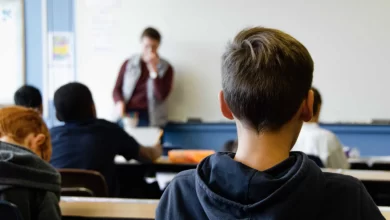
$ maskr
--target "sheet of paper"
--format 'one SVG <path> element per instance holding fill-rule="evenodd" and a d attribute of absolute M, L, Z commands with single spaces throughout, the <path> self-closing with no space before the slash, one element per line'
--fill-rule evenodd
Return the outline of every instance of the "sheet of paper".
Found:
<path fill-rule="evenodd" d="M 150 127 L 140 127 L 142 128 L 128 126 L 126 128 L 125 126 L 125 131 L 137 140 L 142 146 L 149 147 L 156 145 L 159 141 L 161 137 L 162 130 L 160 128 Z"/>

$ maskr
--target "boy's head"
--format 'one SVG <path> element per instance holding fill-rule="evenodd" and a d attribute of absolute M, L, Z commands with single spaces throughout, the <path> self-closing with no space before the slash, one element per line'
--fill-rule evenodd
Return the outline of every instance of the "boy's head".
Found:
<path fill-rule="evenodd" d="M 257 134 L 265 132 L 273 132 L 278 131 L 287 124 L 292 123 L 297 136 L 302 125 L 302 121 L 307 121 L 311 119 L 312 115 L 312 103 L 313 95 L 310 91 L 313 75 L 313 61 L 307 49 L 298 41 L 291 36 L 281 31 L 273 29 L 258 27 L 242 30 L 227 47 L 222 58 L 222 82 L 223 90 L 220 94 L 220 100 L 221 110 L 225 117 L 231 119 L 235 118 L 247 129 L 254 130 Z"/>
<path fill-rule="evenodd" d="M 80 83 L 73 82 L 60 87 L 54 94 L 54 103 L 58 120 L 65 122 L 80 121 L 96 118 L 96 113 L 93 98 L 91 93 L 87 86 Z"/>
<path fill-rule="evenodd" d="M 52 149 L 49 131 L 47 127 L 39 113 L 32 109 L 22 107 L 14 106 L 12 107 L 7 107 L 0 109 L 0 139 L 1 141 L 19 145 L 27 148 L 31 150 L 45 161 L 49 161 L 52 153 Z"/>
<path fill-rule="evenodd" d="M 314 95 L 313 114 L 313 117 L 311 121 L 314 122 L 318 123 L 319 122 L 319 118 L 322 104 L 322 99 L 321 95 L 317 89 L 313 87 L 312 86 L 312 90 Z"/>
<path fill-rule="evenodd" d="M 42 97 L 40 91 L 36 88 L 32 86 L 26 85 L 20 88 L 16 91 L 14 95 L 14 99 L 15 105 L 21 106 L 34 109 L 36 110 L 42 115 L 43 110 L 42 101 Z"/>

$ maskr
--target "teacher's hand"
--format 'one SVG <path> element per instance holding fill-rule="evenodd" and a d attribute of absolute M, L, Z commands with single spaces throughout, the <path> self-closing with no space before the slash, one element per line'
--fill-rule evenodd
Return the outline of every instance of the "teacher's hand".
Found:
<path fill-rule="evenodd" d="M 155 53 L 151 53 L 148 57 L 146 62 L 147 62 L 148 69 L 150 73 L 155 72 L 157 72 L 157 66 L 160 61 L 159 56 Z"/>
<path fill-rule="evenodd" d="M 122 117 L 126 115 L 126 106 L 124 102 L 122 101 L 118 101 L 116 105 L 119 113 L 121 117 Z"/>

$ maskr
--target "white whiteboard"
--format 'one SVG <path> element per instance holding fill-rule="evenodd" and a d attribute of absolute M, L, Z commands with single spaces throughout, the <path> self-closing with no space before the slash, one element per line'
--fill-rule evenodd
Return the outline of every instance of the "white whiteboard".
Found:
<path fill-rule="evenodd" d="M 13 104 L 14 102 L 13 97 L 14 93 L 24 82 L 24 48 L 23 7 L 22 0 L 0 0 L 0 83 L 0 104 Z"/>
<path fill-rule="evenodd" d="M 390 92 L 390 18 L 390 0 L 327 0 L 275 0 L 271 1 L 263 0 L 199 0 L 195 1 L 175 0 L 144 0 L 140 1 L 114 0 L 87 0 L 76 2 L 76 52 L 78 80 L 87 84 L 92 90 L 97 107 L 99 116 L 109 118 L 112 110 L 112 91 L 121 63 L 132 54 L 140 51 L 139 40 L 140 34 L 145 27 L 150 25 L 159 29 L 163 36 L 160 53 L 173 64 L 175 71 L 174 89 L 169 99 L 170 105 L 169 117 L 173 120 L 184 120 L 190 117 L 199 117 L 206 121 L 223 121 L 217 102 L 217 94 L 221 87 L 220 70 L 220 58 L 227 41 L 233 38 L 238 31 L 245 27 L 259 25 L 281 29 L 289 33 L 302 42 L 309 49 L 315 62 L 315 70 L 314 85 L 322 91 L 324 102 L 322 116 L 322 121 L 367 121 L 373 118 L 390 118 L 390 102 L 386 100 Z"/>

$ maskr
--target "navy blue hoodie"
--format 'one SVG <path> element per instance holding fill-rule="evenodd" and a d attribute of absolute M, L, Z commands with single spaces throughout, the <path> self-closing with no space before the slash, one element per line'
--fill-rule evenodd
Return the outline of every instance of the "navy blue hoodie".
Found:
<path fill-rule="evenodd" d="M 293 152 L 288 159 L 265 171 L 260 172 L 234 160 L 234 154 L 217 153 L 207 158 L 200 163 L 196 170 L 189 170 L 181 173 L 171 182 L 161 198 L 156 214 L 156 219 L 175 220 L 173 219 L 198 220 L 208 219 L 213 220 L 260 219 L 274 220 L 285 219 L 311 219 L 375 220 L 384 219 L 379 210 L 360 181 L 352 177 L 333 173 L 324 173 L 304 154 L 300 152 Z"/>

